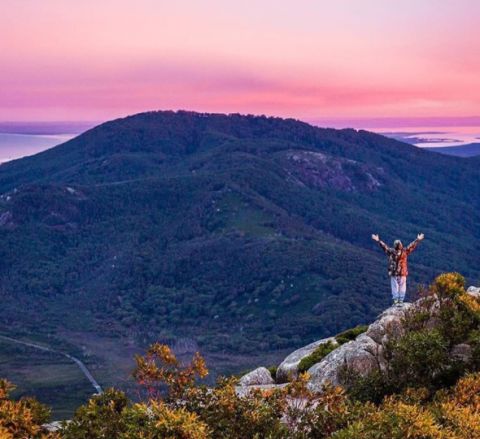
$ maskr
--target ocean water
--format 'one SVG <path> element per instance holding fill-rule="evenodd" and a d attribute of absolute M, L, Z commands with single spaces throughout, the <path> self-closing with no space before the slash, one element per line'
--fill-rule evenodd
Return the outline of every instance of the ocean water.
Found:
<path fill-rule="evenodd" d="M 436 126 L 434 127 L 406 127 L 384 128 L 365 128 L 371 131 L 390 137 L 421 147 L 431 147 L 458 146 L 473 143 L 480 143 L 480 126 L 442 127 Z"/>
<path fill-rule="evenodd" d="M 421 147 L 435 147 L 463 145 L 473 143 L 480 143 L 480 126 L 444 127 L 407 127 L 384 128 L 365 127 L 365 129 Z M 21 134 L 4 132 L 0 132 L 0 163 L 12 160 L 34 154 L 63 143 L 77 135 L 78 134 Z"/>
<path fill-rule="evenodd" d="M 74 134 L 54 134 L 50 135 L 38 134 L 22 134 L 0 133 L 0 163 L 34 154 L 62 143 L 74 137 Z"/>

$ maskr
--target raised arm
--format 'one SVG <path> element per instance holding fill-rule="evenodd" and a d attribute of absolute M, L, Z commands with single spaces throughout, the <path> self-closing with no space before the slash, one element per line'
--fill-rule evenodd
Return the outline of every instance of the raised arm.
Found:
<path fill-rule="evenodd" d="M 388 254 L 394 251 L 392 248 L 391 248 L 381 240 L 380 239 L 378 234 L 372 234 L 372 239 L 377 242 L 380 247 L 384 250 L 384 252 Z"/>
<path fill-rule="evenodd" d="M 422 233 L 418 234 L 416 239 L 407 246 L 406 250 L 407 254 L 409 254 L 413 252 L 416 248 L 419 242 L 423 240 L 424 239 L 424 235 L 425 234 Z"/>

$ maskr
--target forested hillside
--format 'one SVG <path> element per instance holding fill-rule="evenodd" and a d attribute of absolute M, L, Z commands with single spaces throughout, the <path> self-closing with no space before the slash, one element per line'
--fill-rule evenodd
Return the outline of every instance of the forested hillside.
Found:
<path fill-rule="evenodd" d="M 480 156 L 480 143 L 471 143 L 471 144 L 455 146 L 442 147 L 438 147 L 430 148 L 431 151 L 433 151 L 444 154 L 449 155 L 463 157 L 471 157 Z"/>
<path fill-rule="evenodd" d="M 376 231 L 384 240 L 413 240 L 418 231 L 427 236 L 411 259 L 411 284 L 428 283 L 437 273 L 455 268 L 477 285 L 480 278 L 480 173 L 477 162 L 433 153 L 365 131 L 320 129 L 298 121 L 263 117 L 175 112 L 149 112 L 105 123 L 54 149 L 0 166 L 0 277 L 2 308 L 1 331 L 57 335 L 72 332 L 132 339 L 140 346 L 152 341 L 172 342 L 180 337 L 205 352 L 245 354 L 291 348 L 372 319 L 390 302 L 385 257 L 369 238 Z"/>

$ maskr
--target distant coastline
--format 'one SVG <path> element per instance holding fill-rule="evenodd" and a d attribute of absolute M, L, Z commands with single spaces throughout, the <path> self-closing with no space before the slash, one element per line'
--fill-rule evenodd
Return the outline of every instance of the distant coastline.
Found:
<path fill-rule="evenodd" d="M 85 122 L 0 122 L 0 163 L 16 159 L 35 154 L 65 142 L 96 125 L 96 122 Z"/>
<path fill-rule="evenodd" d="M 0 163 L 2 163 L 35 154 L 65 142 L 85 131 L 99 124 L 99 122 L 0 122 Z M 318 121 L 311 124 L 323 127 L 335 125 L 335 128 L 348 128 L 351 124 L 353 128 L 371 131 L 420 147 L 434 147 L 461 146 L 473 143 L 477 143 L 480 138 L 480 126 L 461 126 L 455 127 L 450 125 L 446 126 L 421 126 L 416 125 L 401 127 L 387 127 L 383 126 L 377 127 L 366 126 L 362 127 L 355 123 L 343 122 L 344 126 L 338 123 L 334 124 L 324 121 Z"/>
<path fill-rule="evenodd" d="M 0 163 L 1 163 L 27 156 L 32 155 L 60 144 L 65 142 L 76 136 L 78 134 L 29 134 L 7 133 L 0 133 Z"/>
<path fill-rule="evenodd" d="M 370 131 L 373 131 L 386 136 L 420 147 L 436 147 L 461 146 L 473 143 L 477 143 L 480 136 L 480 126 L 463 126 L 455 127 L 449 126 L 441 127 L 437 126 L 431 127 L 412 127 L 390 128 L 366 128 Z"/>

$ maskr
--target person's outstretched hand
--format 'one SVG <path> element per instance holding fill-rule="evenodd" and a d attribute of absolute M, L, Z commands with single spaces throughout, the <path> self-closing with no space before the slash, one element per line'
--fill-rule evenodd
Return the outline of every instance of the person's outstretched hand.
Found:
<path fill-rule="evenodd" d="M 378 234 L 372 234 L 372 236 L 371 236 L 374 241 L 378 242 L 380 239 Z"/>
<path fill-rule="evenodd" d="M 421 233 L 417 235 L 417 239 L 420 241 L 424 239 L 424 235 L 425 234 Z"/>

